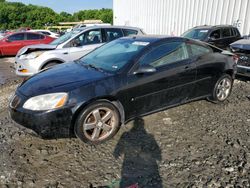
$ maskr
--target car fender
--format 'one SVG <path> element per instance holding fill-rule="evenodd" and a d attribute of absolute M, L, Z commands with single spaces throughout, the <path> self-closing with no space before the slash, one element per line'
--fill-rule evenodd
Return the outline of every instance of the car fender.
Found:
<path fill-rule="evenodd" d="M 42 62 L 39 66 L 39 70 L 43 69 L 41 68 L 43 67 L 48 63 L 53 61 L 62 62 L 60 63 L 64 63 L 68 60 L 66 59 L 64 59 L 58 56 L 60 55 L 57 54 L 49 53 L 45 53 L 47 54 L 44 54 L 42 58 L 44 58 Z"/>
<path fill-rule="evenodd" d="M 58 58 L 52 58 L 50 59 L 46 60 L 48 61 L 43 62 L 43 64 L 41 64 L 39 70 L 40 70 L 47 64 L 51 62 L 59 62 L 59 64 L 67 62 L 65 60 Z"/>

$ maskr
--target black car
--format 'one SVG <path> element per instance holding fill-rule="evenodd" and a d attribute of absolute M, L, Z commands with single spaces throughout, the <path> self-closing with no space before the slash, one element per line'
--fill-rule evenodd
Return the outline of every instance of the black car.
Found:
<path fill-rule="evenodd" d="M 244 39 L 237 41 L 231 44 L 230 46 L 233 52 L 237 55 L 239 59 L 237 65 L 237 74 L 240 75 L 250 77 L 250 39 Z"/>
<path fill-rule="evenodd" d="M 242 38 L 240 33 L 238 29 L 235 27 L 228 25 L 207 26 L 206 26 L 205 24 L 205 26 L 201 26 L 195 27 L 187 31 L 183 34 L 181 35 L 184 37 L 200 40 L 216 46 L 223 49 L 228 49 L 230 44 Z"/>
<path fill-rule="evenodd" d="M 60 65 L 37 74 L 22 83 L 17 89 L 13 98 L 10 102 L 10 113 L 13 120 L 22 125 L 32 129 L 43 137 L 62 137 L 73 133 L 83 141 L 95 144 L 100 143 L 114 136 L 121 125 L 137 117 L 142 116 L 195 100 L 208 98 L 213 101 L 221 102 L 227 99 L 231 91 L 236 71 L 236 65 L 231 55 L 225 55 L 218 49 L 201 42 L 179 37 L 134 36 L 118 39 L 103 46 L 88 54 L 79 60 L 74 62 Z"/>

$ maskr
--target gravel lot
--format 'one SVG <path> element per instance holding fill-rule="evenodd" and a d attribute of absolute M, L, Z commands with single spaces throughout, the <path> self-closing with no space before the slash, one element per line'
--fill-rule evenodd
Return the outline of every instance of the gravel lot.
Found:
<path fill-rule="evenodd" d="M 120 187 L 124 187 L 138 183 L 140 187 L 246 187 L 250 187 L 250 96 L 250 83 L 236 80 L 231 97 L 222 104 L 214 104 L 204 100 L 191 103 L 174 108 L 136 120 L 121 128 L 115 138 L 102 145 L 92 146 L 82 143 L 76 139 L 43 140 L 35 136 L 32 132 L 17 125 L 9 118 L 7 109 L 9 96 L 20 81 L 14 75 L 10 68 L 12 59 L 0 59 L 0 169 L 0 187 L 46 187 L 50 188 L 59 187 Z"/>

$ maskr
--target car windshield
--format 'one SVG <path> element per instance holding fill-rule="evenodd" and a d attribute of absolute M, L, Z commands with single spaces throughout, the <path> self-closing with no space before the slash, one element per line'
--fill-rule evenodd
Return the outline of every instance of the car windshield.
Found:
<path fill-rule="evenodd" d="M 113 73 L 117 72 L 123 68 L 126 64 L 130 62 L 131 59 L 149 44 L 149 42 L 135 41 L 137 40 L 131 39 L 117 39 L 99 48 L 80 59 L 80 61 L 84 66 L 88 66 L 94 68 L 106 71 L 107 72 Z"/>
<path fill-rule="evenodd" d="M 207 29 L 192 29 L 190 30 L 189 30 L 183 34 L 181 35 L 184 37 L 188 38 L 201 40 L 205 40 L 209 32 L 209 30 Z"/>
<path fill-rule="evenodd" d="M 52 45 L 59 45 L 65 42 L 79 33 L 81 30 L 74 30 L 72 31 L 67 33 L 55 40 L 50 43 Z"/>

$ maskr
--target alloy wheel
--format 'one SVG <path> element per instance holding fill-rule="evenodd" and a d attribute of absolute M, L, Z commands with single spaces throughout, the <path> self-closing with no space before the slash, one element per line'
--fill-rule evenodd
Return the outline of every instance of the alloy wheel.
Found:
<path fill-rule="evenodd" d="M 101 141 L 105 139 L 111 135 L 115 126 L 116 125 L 118 120 L 115 115 L 113 110 L 109 108 L 105 107 L 99 107 L 101 108 L 96 108 L 89 113 L 86 117 L 83 124 L 83 132 L 86 138 L 87 138 L 92 141 Z"/>
<path fill-rule="evenodd" d="M 230 79 L 228 78 L 223 78 L 219 83 L 217 87 L 216 94 L 218 100 L 221 101 L 225 100 L 229 95 L 231 90 L 232 84 Z"/>

